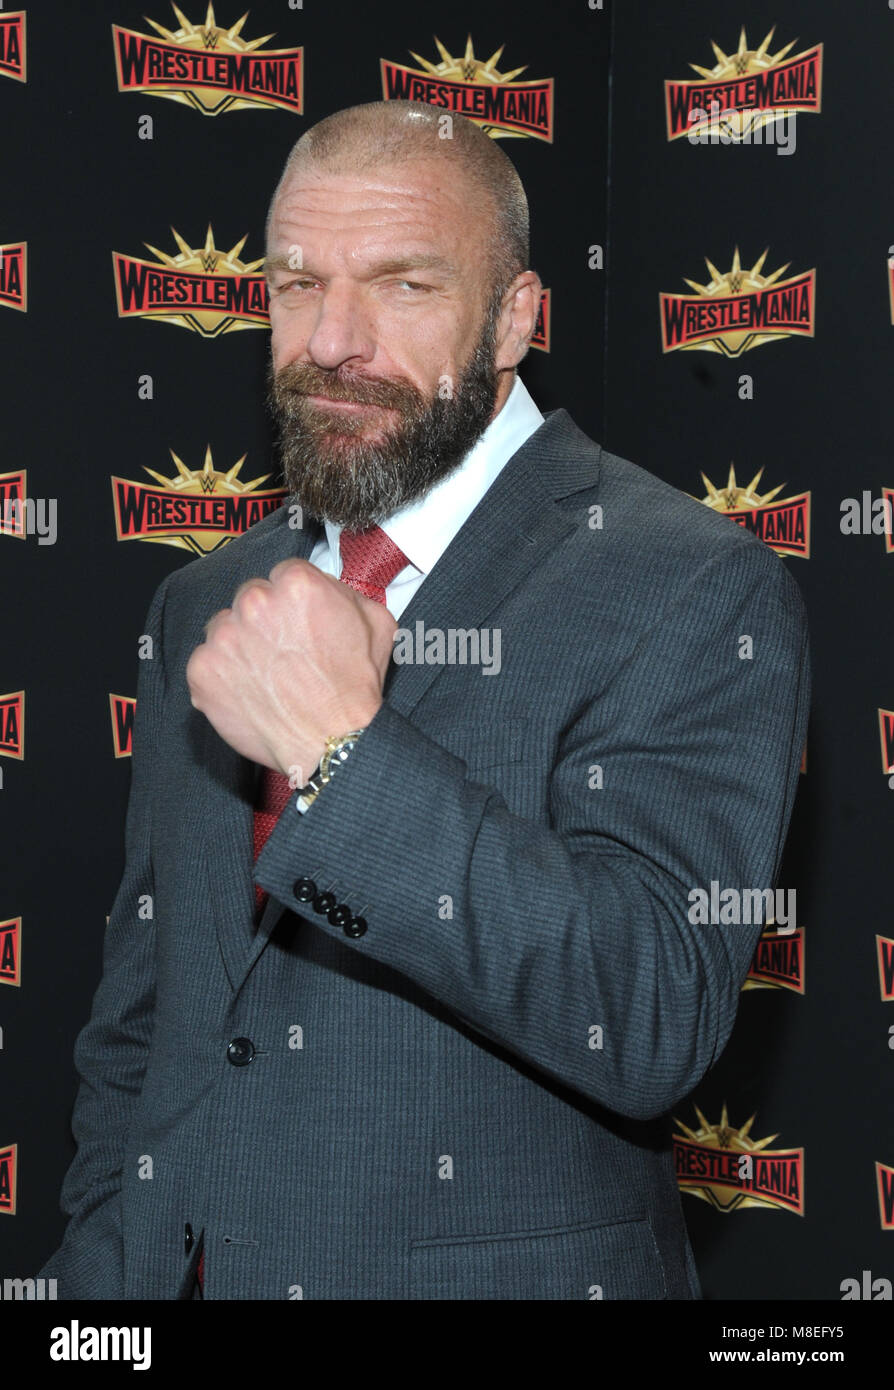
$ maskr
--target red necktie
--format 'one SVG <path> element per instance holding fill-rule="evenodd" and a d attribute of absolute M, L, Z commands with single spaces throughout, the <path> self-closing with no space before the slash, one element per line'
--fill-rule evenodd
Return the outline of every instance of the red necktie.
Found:
<path fill-rule="evenodd" d="M 387 587 L 408 562 L 407 558 L 392 540 L 377 525 L 360 532 L 341 531 L 340 540 L 342 567 L 340 580 L 372 600 L 384 604 Z M 255 861 L 294 790 L 285 774 L 265 768 L 254 816 L 254 855 Z M 256 884 L 256 902 L 259 910 L 266 897 L 266 892 Z"/>
<path fill-rule="evenodd" d="M 341 531 L 340 540 L 342 567 L 339 579 L 371 599 L 384 604 L 387 587 L 408 562 L 406 557 L 389 537 L 376 525 L 362 532 Z M 264 768 L 258 803 L 255 808 L 253 834 L 255 861 L 294 790 L 285 774 Z M 255 889 L 258 914 L 266 898 L 266 892 L 256 883 Z M 197 1269 L 198 1288 L 204 1288 L 204 1250 Z"/>

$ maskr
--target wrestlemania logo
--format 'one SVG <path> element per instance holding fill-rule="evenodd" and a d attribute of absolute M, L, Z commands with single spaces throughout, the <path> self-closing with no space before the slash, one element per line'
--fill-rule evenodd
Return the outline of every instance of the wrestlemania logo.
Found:
<path fill-rule="evenodd" d="M 551 296 L 549 288 L 544 288 L 542 291 L 537 320 L 530 342 L 529 347 L 550 352 L 551 323 Z"/>
<path fill-rule="evenodd" d="M 22 539 L 26 538 L 26 505 L 27 493 L 26 489 L 27 477 L 26 470 L 21 469 L 0 475 L 0 535 L 11 535 Z"/>
<path fill-rule="evenodd" d="M 876 1161 L 876 1170 L 881 1228 L 886 1231 L 894 1231 L 894 1168 Z"/>
<path fill-rule="evenodd" d="M 888 288 L 889 294 L 889 308 L 892 325 L 894 323 L 894 245 L 889 250 L 887 261 Z"/>
<path fill-rule="evenodd" d="M 25 10 L 16 12 L 0 13 L 0 76 L 6 76 L 22 82 L 26 82 L 26 40 L 25 35 L 26 17 Z"/>
<path fill-rule="evenodd" d="M 16 1205 L 17 1149 L 17 1145 L 0 1146 L 0 1213 L 15 1215 Z"/>
<path fill-rule="evenodd" d="M 18 760 L 24 759 L 24 731 L 25 691 L 20 691 L 0 695 L 0 755 Z"/>
<path fill-rule="evenodd" d="M 734 359 L 747 351 L 778 339 L 794 336 L 814 337 L 815 269 L 784 280 L 780 279 L 790 262 L 765 277 L 761 271 L 769 249 L 763 252 L 751 269 L 742 269 L 739 252 L 736 246 L 731 269 L 721 274 L 706 256 L 705 260 L 711 279 L 704 285 L 682 277 L 696 293 L 692 295 L 660 293 L 662 351 L 695 350 L 715 352 Z"/>
<path fill-rule="evenodd" d="M 792 932 L 780 933 L 775 930 L 775 923 L 764 927 L 755 950 L 748 973 L 742 987 L 743 991 L 765 988 L 789 990 L 804 995 L 805 989 L 804 928 L 797 928 Z"/>
<path fill-rule="evenodd" d="M 726 144 L 750 141 L 754 131 L 795 113 L 819 113 L 821 109 L 822 44 L 788 57 L 796 39 L 774 53 L 768 52 L 776 29 L 774 25 L 756 50 L 749 49 L 743 26 L 736 51 L 727 55 L 712 41 L 716 64 L 709 69 L 690 62 L 699 79 L 664 82 L 667 138 L 670 142 L 692 133 L 720 136 Z"/>
<path fill-rule="evenodd" d="M 492 138 L 534 138 L 552 143 L 554 136 L 554 79 L 520 82 L 512 80 L 526 69 L 526 65 L 504 73 L 495 67 L 503 52 L 504 44 L 485 62 L 475 57 L 472 40 L 469 34 L 463 57 L 453 57 L 435 35 L 434 41 L 441 56 L 440 63 L 433 63 L 410 51 L 420 68 L 416 69 L 380 59 L 383 99 L 421 101 L 462 115 L 476 123 Z"/>
<path fill-rule="evenodd" d="M 876 940 L 878 952 L 878 963 L 881 1000 L 885 1002 L 894 1002 L 894 940 L 877 935 Z"/>
<path fill-rule="evenodd" d="M 887 776 L 894 774 L 894 711 L 883 709 L 878 709 L 880 733 L 882 766 L 883 773 Z"/>
<path fill-rule="evenodd" d="M 27 242 L 17 242 L 0 245 L 0 305 L 23 311 L 27 311 L 26 268 Z"/>
<path fill-rule="evenodd" d="M 275 36 L 271 34 L 247 41 L 240 37 L 248 12 L 227 29 L 216 24 L 213 6 L 209 2 L 204 23 L 192 24 L 174 3 L 172 7 L 181 27 L 170 30 L 150 19 L 146 20 L 162 39 L 113 25 L 112 30 L 119 92 L 145 93 L 183 103 L 208 116 L 246 109 L 283 109 L 297 114 L 303 111 L 303 49 L 258 49 Z"/>
<path fill-rule="evenodd" d="M 781 556 L 810 558 L 810 491 L 773 502 L 785 483 L 763 494 L 758 494 L 756 488 L 764 470 L 760 469 L 745 487 L 737 484 L 734 464 L 731 463 L 726 487 L 717 488 L 704 473 L 700 474 L 707 493 L 700 501 L 706 506 L 727 516 L 738 524 L 753 532 Z"/>
<path fill-rule="evenodd" d="M 18 987 L 21 983 L 21 918 L 0 921 L 0 982 Z"/>
<path fill-rule="evenodd" d="M 787 1210 L 799 1215 L 804 1214 L 803 1149 L 771 1150 L 767 1148 L 777 1134 L 755 1142 L 748 1137 L 755 1115 L 738 1130 L 730 1126 L 725 1103 L 719 1124 L 711 1125 L 695 1105 L 700 1128 L 695 1131 L 676 1119 L 684 1137 L 673 1135 L 676 1175 L 679 1188 L 700 1198 L 722 1213 L 749 1207 L 758 1207 Z"/>
<path fill-rule="evenodd" d="M 246 458 L 245 454 L 225 473 L 214 468 L 211 451 L 208 445 L 202 469 L 189 469 L 173 451 L 169 450 L 178 474 L 171 478 L 146 467 L 145 471 L 158 481 L 159 487 L 117 477 L 112 478 L 117 540 L 133 539 L 158 542 L 187 550 L 197 556 L 204 556 L 223 546 L 280 506 L 288 494 L 285 488 L 259 490 L 270 474 L 245 482 L 238 475 Z"/>
<path fill-rule="evenodd" d="M 136 707 L 136 698 L 109 694 L 114 754 L 115 758 L 129 757 L 132 753 L 133 724 Z"/>
<path fill-rule="evenodd" d="M 204 247 L 192 248 L 172 227 L 171 231 L 180 249 L 177 255 L 168 255 L 145 243 L 158 259 L 156 263 L 112 252 L 119 318 L 140 317 L 175 324 L 211 339 L 233 331 L 269 327 L 269 297 L 265 276 L 257 271 L 264 265 L 264 258 L 246 264 L 238 258 L 248 234 L 228 252 L 217 250 L 209 223 Z"/>

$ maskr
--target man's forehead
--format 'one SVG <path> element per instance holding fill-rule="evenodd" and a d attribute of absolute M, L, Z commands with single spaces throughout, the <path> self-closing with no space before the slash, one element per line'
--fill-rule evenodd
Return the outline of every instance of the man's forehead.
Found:
<path fill-rule="evenodd" d="M 378 272 L 408 269 L 428 270 L 452 279 L 468 273 L 468 261 L 481 262 L 481 237 L 486 234 L 486 216 L 480 222 L 461 180 L 452 185 L 450 172 L 443 160 L 416 159 L 403 166 L 370 171 L 333 172 L 315 165 L 298 167 L 282 186 L 271 214 L 265 272 L 296 269 L 294 250 L 298 244 L 309 268 L 314 258 L 336 256 Z"/>
<path fill-rule="evenodd" d="M 326 227 L 334 222 L 347 229 L 402 224 L 428 234 L 433 227 L 467 237 L 476 218 L 476 200 L 472 189 L 442 160 L 416 159 L 403 166 L 370 171 L 336 172 L 301 165 L 283 183 L 272 210 L 271 227 L 284 223 Z"/>

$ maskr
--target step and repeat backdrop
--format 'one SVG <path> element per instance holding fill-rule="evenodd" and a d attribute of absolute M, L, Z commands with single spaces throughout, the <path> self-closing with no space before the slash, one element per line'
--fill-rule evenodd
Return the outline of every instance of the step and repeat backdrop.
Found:
<path fill-rule="evenodd" d="M 61 1240 L 60 1185 L 74 1153 L 69 1120 L 77 1085 L 71 1052 L 98 983 L 105 926 L 122 871 L 139 640 L 152 594 L 172 567 L 201 563 L 284 500 L 264 402 L 270 333 L 262 267 L 267 206 L 293 143 L 314 123 L 340 108 L 388 98 L 428 100 L 479 120 L 515 161 L 534 211 L 535 260 L 547 292 L 524 380 L 542 410 L 572 407 L 581 427 L 598 438 L 603 358 L 604 274 L 588 264 L 606 238 L 609 17 L 586 6 L 529 16 L 504 3 L 455 9 L 411 0 L 368 6 L 356 0 L 184 0 L 95 0 L 83 5 L 43 2 L 26 8 L 0 8 L 0 125 L 4 131 L 0 247 L 0 341 L 3 448 L 0 463 L 0 584 L 14 613 L 0 655 L 0 1277 L 33 1274 Z"/>
<path fill-rule="evenodd" d="M 284 501 L 263 400 L 270 339 L 262 266 L 266 209 L 290 147 L 310 125 L 345 105 L 412 97 L 474 118 L 515 162 L 532 206 L 532 262 L 545 286 L 537 332 L 521 374 L 542 411 L 564 405 L 584 431 L 760 535 L 801 583 L 810 614 L 816 696 L 775 916 L 756 949 L 733 1037 L 720 1064 L 673 1116 L 678 1177 L 705 1293 L 709 1298 L 889 1298 L 894 1277 L 894 1124 L 890 1099 L 894 1044 L 894 926 L 885 893 L 894 821 L 894 663 L 891 656 L 894 466 L 885 384 L 894 355 L 894 198 L 882 180 L 894 50 L 894 13 L 880 0 L 847 15 L 781 0 L 771 15 L 749 3 L 572 3 L 523 9 L 498 0 L 463 11 L 433 3 L 280 1 L 68 5 L 0 9 L 0 117 L 5 135 L 0 231 L 0 384 L 4 445 L 0 466 L 0 578 L 9 616 L 0 660 L 0 1276 L 38 1269 L 63 1235 L 58 1190 L 74 1152 L 69 1123 L 77 1083 L 71 1052 L 100 975 L 104 925 L 121 876 L 139 640 L 152 592 L 173 566 L 200 563 Z"/>
<path fill-rule="evenodd" d="M 804 593 L 811 628 L 813 703 L 793 822 L 778 884 L 776 920 L 759 943 L 727 1053 L 691 1099 L 675 1111 L 678 1176 L 705 1294 L 723 1298 L 891 1299 L 894 1262 L 894 925 L 887 879 L 894 852 L 894 543 L 889 522 L 894 489 L 894 423 L 889 410 L 894 353 L 894 190 L 884 176 L 894 70 L 894 9 L 884 0 L 852 4 L 694 0 L 675 6 L 624 0 L 614 8 L 607 268 L 607 360 L 602 441 L 759 536 L 779 554 Z M 751 756 L 743 728 L 739 756 Z"/>

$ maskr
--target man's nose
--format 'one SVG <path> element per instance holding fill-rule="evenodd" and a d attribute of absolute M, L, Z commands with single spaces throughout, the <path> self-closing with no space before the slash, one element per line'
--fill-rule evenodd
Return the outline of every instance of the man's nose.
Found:
<path fill-rule="evenodd" d="M 330 284 L 321 293 L 315 322 L 307 344 L 307 351 L 317 365 L 332 369 L 352 358 L 370 360 L 375 354 L 375 343 L 369 316 L 363 305 L 361 292 L 351 286 Z"/>

